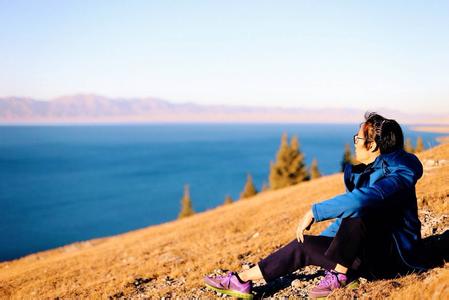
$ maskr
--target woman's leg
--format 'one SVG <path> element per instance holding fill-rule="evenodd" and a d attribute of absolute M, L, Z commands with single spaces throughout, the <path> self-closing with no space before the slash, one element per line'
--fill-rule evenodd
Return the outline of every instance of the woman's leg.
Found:
<path fill-rule="evenodd" d="M 379 215 L 373 216 L 370 215 L 359 218 L 346 218 L 342 220 L 339 230 L 325 254 L 330 259 L 339 264 L 355 269 L 364 269 L 360 271 L 368 271 L 376 273 L 390 272 L 396 268 L 394 261 L 397 254 L 394 247 L 390 225 L 392 223 L 385 219 L 379 220 Z"/>
<path fill-rule="evenodd" d="M 336 272 L 345 274 L 348 269 L 357 269 L 361 262 L 360 258 L 364 256 L 364 249 L 369 248 L 375 248 L 377 253 L 380 254 L 379 248 L 385 247 L 385 243 L 381 242 L 379 236 L 384 237 L 389 236 L 389 232 L 377 224 L 375 228 L 373 227 L 372 220 L 364 218 L 344 218 L 335 237 L 317 236 L 306 235 L 304 238 L 304 243 L 299 243 L 296 239 L 259 262 L 256 266 L 238 274 L 243 281 L 263 279 L 268 282 L 293 272 L 302 267 L 310 265 L 320 266 L 328 270 L 335 270 Z M 372 246 L 374 241 L 375 247 Z"/>
<path fill-rule="evenodd" d="M 263 276 L 261 271 L 258 265 L 255 266 L 247 270 L 238 273 L 239 278 L 244 281 L 254 280 L 258 280 L 263 279 Z"/>
<path fill-rule="evenodd" d="M 347 218 L 342 221 L 338 232 L 335 237 L 315 236 L 305 235 L 304 239 L 304 243 L 299 243 L 296 239 L 268 256 L 251 269 L 239 273 L 239 277 L 243 280 L 257 280 L 263 278 L 267 282 L 291 273 L 302 267 L 309 265 L 313 265 L 320 266 L 328 270 L 335 270 L 336 272 L 346 274 L 349 268 L 353 269 L 357 269 L 360 262 L 359 258 L 361 250 L 366 244 L 368 236 L 366 221 L 360 218 Z"/>
<path fill-rule="evenodd" d="M 332 241 L 332 237 L 318 236 L 314 236 L 304 235 L 304 243 L 300 243 L 296 239 L 268 256 L 262 260 L 254 267 L 238 274 L 243 281 L 263 279 L 268 282 L 291 273 L 302 267 L 310 265 L 316 265 L 328 269 L 333 269 L 336 264 L 327 258 L 324 254 Z"/>
<path fill-rule="evenodd" d="M 369 227 L 365 218 L 344 218 L 341 223 L 338 231 L 336 235 L 325 252 L 326 257 L 335 262 L 340 266 L 347 268 L 357 269 L 361 261 L 356 259 L 360 257 L 370 238 L 373 238 L 368 231 L 368 227 Z"/>

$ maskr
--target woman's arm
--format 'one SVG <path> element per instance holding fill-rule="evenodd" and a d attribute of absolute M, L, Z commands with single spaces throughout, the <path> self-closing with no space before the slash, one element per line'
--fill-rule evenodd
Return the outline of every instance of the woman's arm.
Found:
<path fill-rule="evenodd" d="M 379 180 L 369 187 L 356 188 L 351 191 L 322 202 L 314 204 L 312 208 L 313 217 L 317 222 L 329 219 L 338 218 L 353 217 L 360 216 L 365 209 L 383 207 L 387 208 L 397 204 L 401 197 L 391 197 L 397 193 L 408 189 L 412 189 L 422 174 L 417 174 L 410 168 L 402 165 L 397 167 L 389 174 Z"/>
<path fill-rule="evenodd" d="M 314 220 L 313 214 L 311 210 L 309 210 L 303 217 L 300 222 L 297 229 L 296 233 L 297 239 L 299 242 L 303 242 L 304 241 L 304 237 L 303 234 L 305 230 L 309 230 Z"/>

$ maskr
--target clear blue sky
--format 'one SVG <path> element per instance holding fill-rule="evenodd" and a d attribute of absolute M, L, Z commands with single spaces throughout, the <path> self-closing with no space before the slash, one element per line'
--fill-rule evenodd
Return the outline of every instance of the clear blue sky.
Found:
<path fill-rule="evenodd" d="M 415 112 L 449 112 L 449 1 L 172 1 L 18 1 L 0 0 L 0 96 L 26 96 L 42 99 L 77 93 L 93 93 L 116 97 L 138 97 L 153 96 L 179 102 L 299 107 L 351 107 L 355 108 L 382 107 Z"/>

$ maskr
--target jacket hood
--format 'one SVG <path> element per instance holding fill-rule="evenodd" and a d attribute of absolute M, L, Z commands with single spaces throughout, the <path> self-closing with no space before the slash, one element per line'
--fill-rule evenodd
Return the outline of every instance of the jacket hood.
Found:
<path fill-rule="evenodd" d="M 413 154 L 409 153 L 402 149 L 400 149 L 393 152 L 385 154 L 382 154 L 377 157 L 373 163 L 372 168 L 376 169 L 381 168 L 387 173 L 389 172 L 389 167 L 405 167 L 411 169 L 415 175 L 415 182 L 422 177 L 423 173 L 423 168 L 422 164 L 418 158 Z"/>

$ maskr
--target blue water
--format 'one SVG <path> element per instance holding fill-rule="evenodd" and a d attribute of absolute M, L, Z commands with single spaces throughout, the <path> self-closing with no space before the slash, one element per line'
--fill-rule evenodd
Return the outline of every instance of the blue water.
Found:
<path fill-rule="evenodd" d="M 305 153 L 307 165 L 316 156 L 322 174 L 338 173 L 345 143 L 352 143 L 352 135 L 357 132 L 358 125 L 279 124 L 275 125 L 177 125 L 61 126 L 0 126 L 0 260 L 8 260 L 34 252 L 51 248 L 78 241 L 115 234 L 175 219 L 179 211 L 184 184 L 189 184 L 194 209 L 200 212 L 223 203 L 226 193 L 236 199 L 241 191 L 248 173 L 252 174 L 258 190 L 268 180 L 269 162 L 274 159 L 282 131 L 299 136 L 301 150 Z M 405 128 L 406 136 L 415 141 L 418 135 L 423 136 L 426 146 L 436 145 L 436 134 L 411 132 Z"/>

